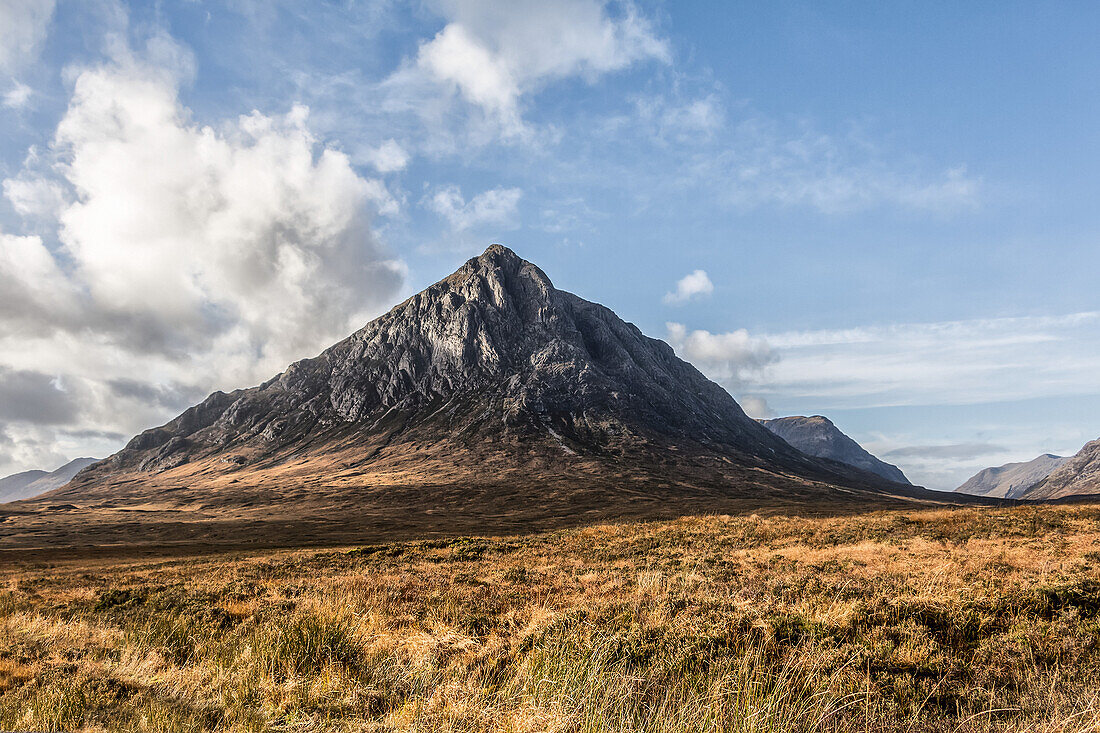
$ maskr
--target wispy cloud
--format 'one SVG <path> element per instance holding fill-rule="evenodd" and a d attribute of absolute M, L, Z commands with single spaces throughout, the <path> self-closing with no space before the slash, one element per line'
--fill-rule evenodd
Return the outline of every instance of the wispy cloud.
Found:
<path fill-rule="evenodd" d="M 971 404 L 1071 394 L 1094 393 L 1098 390 L 1094 374 L 1100 373 L 1100 357 L 1094 347 L 1100 337 L 1100 312 L 1086 312 L 1062 316 L 983 319 L 934 323 L 897 324 L 838 330 L 803 331 L 762 334 L 780 357 L 768 374 L 767 385 L 759 385 L 763 393 L 821 405 L 821 409 L 927 404 Z"/>
<path fill-rule="evenodd" d="M 744 329 L 723 333 L 712 333 L 702 329 L 690 330 L 681 323 L 671 322 L 666 324 L 668 342 L 682 358 L 692 363 L 707 376 L 723 385 L 736 397 L 747 412 L 756 417 L 770 417 L 772 412 L 765 398 L 752 392 L 752 385 L 759 383 L 768 369 L 777 362 L 778 356 L 766 339 L 752 336 Z"/>
<path fill-rule="evenodd" d="M 360 159 L 381 173 L 390 173 L 402 170 L 407 166 L 410 157 L 408 152 L 391 137 L 376 147 L 366 148 L 360 155 Z"/>
<path fill-rule="evenodd" d="M 900 458 L 967 459 L 1001 454 L 1006 451 L 1006 447 L 987 443 L 959 443 L 961 444 L 907 446 L 893 449 L 883 453 L 883 457 L 895 459 Z"/>
<path fill-rule="evenodd" d="M 458 186 L 452 185 L 438 189 L 426 200 L 425 205 L 448 222 L 456 233 L 487 226 L 493 226 L 499 229 L 515 229 L 518 225 L 518 204 L 522 196 L 522 191 L 517 188 L 494 188 L 477 194 L 467 201 Z"/>
<path fill-rule="evenodd" d="M 713 156 L 700 160 L 695 171 L 715 181 L 731 205 L 741 208 L 751 208 L 766 205 L 810 207 L 826 214 L 843 214 L 884 205 L 923 211 L 946 212 L 972 208 L 980 202 L 981 180 L 968 173 L 964 166 L 955 166 L 939 171 L 901 162 L 863 135 L 843 135 L 829 134 L 806 124 L 792 128 L 772 119 L 757 117 L 741 121 L 725 140 L 724 149 Z"/>
<path fill-rule="evenodd" d="M 1047 451 L 1073 452 L 1086 440 L 1094 438 L 1080 417 L 1057 417 L 1068 402 L 1100 401 L 1100 358 L 1094 346 L 1100 341 L 1100 311 L 1064 315 L 964 320 L 934 323 L 905 323 L 844 329 L 750 334 L 743 330 L 715 334 L 669 323 L 669 343 L 708 376 L 725 385 L 752 415 L 775 404 L 800 413 L 859 415 L 868 432 L 854 435 L 868 450 L 901 466 L 913 481 L 939 489 L 953 489 L 981 468 L 1014 460 L 1027 460 Z M 1041 424 L 1035 424 L 1038 404 L 1062 405 Z M 1026 405 L 990 413 L 994 405 Z M 982 413 L 1002 416 L 983 420 Z"/>
<path fill-rule="evenodd" d="M 55 0 L 5 0 L 0 6 L 0 75 L 13 73 L 19 68 L 33 61 L 46 35 L 56 4 Z"/>
<path fill-rule="evenodd" d="M 2 102 L 3 106 L 13 109 L 21 109 L 27 106 L 32 98 L 33 92 L 30 87 L 16 80 L 13 83 L 13 87 L 2 95 Z"/>

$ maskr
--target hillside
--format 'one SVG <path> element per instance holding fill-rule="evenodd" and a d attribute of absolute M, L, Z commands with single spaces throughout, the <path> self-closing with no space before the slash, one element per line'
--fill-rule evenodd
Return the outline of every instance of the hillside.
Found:
<path fill-rule="evenodd" d="M 1027 462 L 1010 463 L 1001 466 L 984 469 L 973 476 L 954 491 L 977 496 L 1014 499 L 1022 498 L 1028 490 L 1070 459 L 1049 454 L 1045 454 Z"/>
<path fill-rule="evenodd" d="M 841 431 L 826 417 L 818 415 L 809 417 L 793 416 L 759 421 L 768 429 L 802 452 L 812 456 L 834 460 L 880 476 L 892 482 L 906 484 L 910 483 L 898 467 L 878 459 Z"/>

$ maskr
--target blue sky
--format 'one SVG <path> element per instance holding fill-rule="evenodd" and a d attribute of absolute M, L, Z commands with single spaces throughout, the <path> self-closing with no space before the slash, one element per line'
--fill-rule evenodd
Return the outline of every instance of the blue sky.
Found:
<path fill-rule="evenodd" d="M 499 240 L 540 265 L 559 286 L 606 304 L 720 381 L 755 415 L 826 413 L 845 431 L 921 484 L 950 489 L 984 466 L 1075 450 L 1100 434 L 1097 201 L 1100 7 L 1086 3 L 626 3 L 574 0 L 551 3 L 427 2 L 423 3 L 149 2 L 10 0 L 0 7 L 0 326 L 0 472 L 57 465 L 78 454 L 104 455 L 214 389 L 252 385 L 324 346 Z"/>

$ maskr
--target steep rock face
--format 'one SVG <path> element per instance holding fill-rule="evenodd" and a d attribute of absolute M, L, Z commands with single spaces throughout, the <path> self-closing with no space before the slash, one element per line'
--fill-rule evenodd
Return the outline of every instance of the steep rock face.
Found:
<path fill-rule="evenodd" d="M 841 431 L 826 417 L 818 415 L 809 417 L 793 416 L 759 421 L 768 429 L 802 452 L 812 456 L 834 460 L 878 475 L 892 482 L 906 484 L 910 483 L 899 468 L 878 459 Z"/>
<path fill-rule="evenodd" d="M 984 469 L 973 476 L 954 491 L 961 493 L 996 498 L 1019 499 L 1032 487 L 1070 459 L 1049 454 L 1045 454 L 1027 462 L 1010 463 L 1002 466 Z"/>
<path fill-rule="evenodd" d="M 1088 443 L 1076 454 L 1065 461 L 1045 478 L 1023 492 L 1020 498 L 1032 500 L 1058 499 L 1073 496 L 1093 494 L 1100 494 L 1100 439 Z"/>
<path fill-rule="evenodd" d="M 37 470 L 29 471 L 13 475 L 0 480 L 0 503 L 17 501 L 34 497 L 61 487 L 68 483 L 80 470 L 96 462 L 95 458 L 77 458 L 51 472 Z"/>

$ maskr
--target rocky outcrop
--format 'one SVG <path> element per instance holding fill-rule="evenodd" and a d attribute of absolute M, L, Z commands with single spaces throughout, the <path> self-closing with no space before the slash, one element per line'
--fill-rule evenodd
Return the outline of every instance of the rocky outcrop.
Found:
<path fill-rule="evenodd" d="M 1018 499 L 1023 498 L 1026 492 L 1070 459 L 1049 454 L 1045 454 L 1027 462 L 1010 463 L 1001 466 L 983 469 L 957 488 L 956 492 L 978 496 L 997 498 Z"/>
<path fill-rule="evenodd" d="M 878 459 L 841 431 L 826 417 L 818 415 L 809 417 L 793 416 L 759 421 L 768 429 L 802 452 L 812 456 L 834 460 L 878 475 L 892 482 L 906 484 L 910 483 L 898 467 Z"/>

